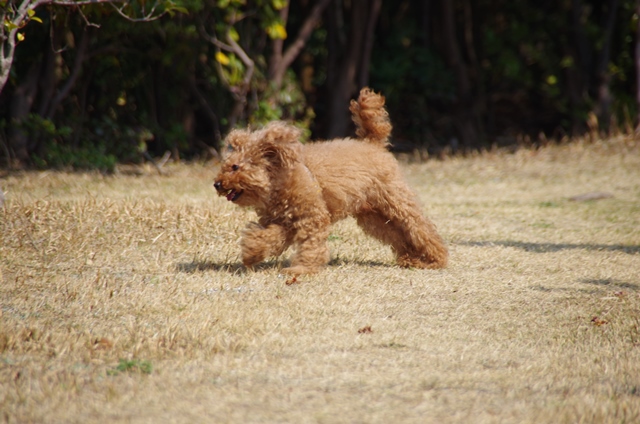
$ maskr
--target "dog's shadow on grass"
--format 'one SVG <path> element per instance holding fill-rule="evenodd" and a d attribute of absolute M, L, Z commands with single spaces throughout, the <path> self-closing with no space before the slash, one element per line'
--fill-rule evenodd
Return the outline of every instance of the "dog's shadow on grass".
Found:
<path fill-rule="evenodd" d="M 633 283 L 611 279 L 582 279 L 578 281 L 586 286 L 583 288 L 554 287 L 539 285 L 530 286 L 530 288 L 537 291 L 546 292 L 560 291 L 569 292 L 578 292 L 590 294 L 601 293 L 603 289 L 608 290 L 614 290 L 619 292 L 618 295 L 623 295 L 624 291 L 627 290 L 632 292 L 636 292 L 640 291 L 640 285 Z M 590 286 L 594 286 L 596 287 L 588 288 Z"/>
<path fill-rule="evenodd" d="M 354 266 L 357 266 L 369 268 L 390 268 L 398 266 L 396 264 L 383 262 L 372 260 L 353 260 L 341 258 L 332 258 L 326 267 Z"/>
<path fill-rule="evenodd" d="M 603 287 L 622 289 L 627 289 L 633 291 L 640 291 L 640 285 L 633 283 L 625 282 L 612 279 L 583 279 L 580 283 L 586 284 Z"/>
<path fill-rule="evenodd" d="M 244 274 L 249 270 L 241 263 L 219 263 L 211 261 L 195 261 L 188 263 L 177 263 L 176 268 L 177 272 L 192 273 L 208 271 L 212 271 L 227 272 L 231 274 Z M 282 268 L 282 264 L 275 261 L 268 261 L 270 262 L 265 262 L 253 267 L 253 271 L 261 270 Z"/>
<path fill-rule="evenodd" d="M 467 246 L 478 247 L 490 247 L 497 246 L 518 248 L 527 252 L 540 253 L 549 253 L 579 249 L 590 251 L 617 251 L 626 253 L 631 255 L 640 254 L 640 246 L 636 245 L 627 245 L 615 244 L 611 245 L 603 244 L 583 244 L 561 243 L 539 243 L 508 241 L 483 241 L 481 242 L 463 242 L 458 244 Z M 608 279 L 584 279 L 579 281 L 586 285 L 605 287 L 619 290 L 624 289 L 632 291 L 640 291 L 640 285 L 633 283 Z M 537 285 L 534 289 L 541 291 L 548 291 L 555 290 L 550 288 Z M 591 290 L 585 289 L 582 291 L 591 292 Z M 560 291 L 565 289 L 556 289 Z"/>
<path fill-rule="evenodd" d="M 210 261 L 195 261 L 186 263 L 178 263 L 175 269 L 179 272 L 192 274 L 192 273 L 209 271 L 226 272 L 233 274 L 243 274 L 249 271 L 242 263 L 221 263 Z M 390 268 L 395 265 L 376 261 L 367 261 L 347 260 L 339 258 L 333 258 L 327 266 L 327 269 L 343 266 L 352 265 L 370 268 Z M 257 265 L 252 268 L 253 271 L 275 270 L 281 270 L 289 265 L 289 261 L 277 261 L 273 260 L 264 262 Z"/>
<path fill-rule="evenodd" d="M 486 241 L 474 242 L 474 241 L 458 243 L 458 244 L 475 247 L 488 247 L 497 246 L 517 248 L 528 252 L 541 253 L 548 253 L 557 252 L 565 250 L 570 250 L 579 249 L 593 251 L 619 251 L 631 254 L 636 254 L 640 253 L 640 245 L 626 245 L 616 244 L 612 245 L 600 244 L 584 244 L 562 243 L 536 243 L 512 241 L 508 240 L 506 241 Z"/>

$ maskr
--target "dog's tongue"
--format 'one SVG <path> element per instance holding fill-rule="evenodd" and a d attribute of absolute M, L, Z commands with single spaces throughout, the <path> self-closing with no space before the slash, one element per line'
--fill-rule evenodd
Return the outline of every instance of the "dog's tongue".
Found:
<path fill-rule="evenodd" d="M 235 190 L 231 190 L 226 197 L 228 201 L 232 201 L 237 193 Z"/>

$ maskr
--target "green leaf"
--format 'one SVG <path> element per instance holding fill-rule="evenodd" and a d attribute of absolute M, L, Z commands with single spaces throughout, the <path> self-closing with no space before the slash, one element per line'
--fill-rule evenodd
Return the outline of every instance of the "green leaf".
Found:
<path fill-rule="evenodd" d="M 167 9 L 169 11 L 174 11 L 185 14 L 189 14 L 189 12 L 187 8 L 180 6 L 173 6 Z"/>
<path fill-rule="evenodd" d="M 267 33 L 271 39 L 286 39 L 287 37 L 287 33 L 285 28 L 281 23 L 277 22 L 276 22 L 266 28 Z"/>
<path fill-rule="evenodd" d="M 19 28 L 19 25 L 18 25 L 11 21 L 7 20 L 5 20 L 4 25 L 7 31 L 11 31 L 14 29 Z"/>
<path fill-rule="evenodd" d="M 274 9 L 279 10 L 283 9 L 287 4 L 287 1 L 289 0 L 272 0 L 272 5 Z"/>
<path fill-rule="evenodd" d="M 234 27 L 230 27 L 228 31 L 229 36 L 235 41 L 238 42 L 240 38 L 238 33 L 236 29 Z"/>
<path fill-rule="evenodd" d="M 230 60 L 228 56 L 223 53 L 219 51 L 215 55 L 216 60 L 223 65 L 228 65 L 230 62 Z"/>

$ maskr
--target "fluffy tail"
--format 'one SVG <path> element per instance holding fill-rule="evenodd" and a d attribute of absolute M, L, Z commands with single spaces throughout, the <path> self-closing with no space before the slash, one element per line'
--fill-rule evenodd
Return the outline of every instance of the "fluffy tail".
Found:
<path fill-rule="evenodd" d="M 384 106 L 385 102 L 384 96 L 377 94 L 370 89 L 365 87 L 361 90 L 357 101 L 352 100 L 350 106 L 350 110 L 352 114 L 352 118 L 357 128 L 356 133 L 358 137 L 366 141 L 376 144 L 386 145 L 392 128 L 387 111 Z"/>

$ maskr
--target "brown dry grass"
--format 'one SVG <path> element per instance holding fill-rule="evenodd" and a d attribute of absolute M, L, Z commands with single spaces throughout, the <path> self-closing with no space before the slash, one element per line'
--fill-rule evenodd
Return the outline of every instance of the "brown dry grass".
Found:
<path fill-rule="evenodd" d="M 238 232 L 252 216 L 216 197 L 211 186 L 214 166 L 172 165 L 169 176 L 73 174 L 51 172 L 14 174 L 0 180 L 8 201 L 0 215 L 0 419 L 9 422 L 338 422 L 638 422 L 640 418 L 640 144 L 631 140 L 616 139 L 507 154 L 495 153 L 404 166 L 408 178 L 451 247 L 450 267 L 438 272 L 395 268 L 390 250 L 365 237 L 351 221 L 341 223 L 332 230 L 332 264 L 321 273 L 288 286 L 278 270 L 282 263 L 275 260 L 256 272 L 244 272 L 238 264 Z M 611 198 L 585 202 L 569 201 L 572 196 L 595 191 L 611 193 Z"/>

